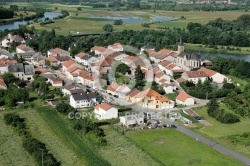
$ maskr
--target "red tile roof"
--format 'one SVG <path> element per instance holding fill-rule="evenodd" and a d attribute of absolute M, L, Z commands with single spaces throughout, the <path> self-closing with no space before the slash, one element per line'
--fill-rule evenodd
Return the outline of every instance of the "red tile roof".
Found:
<path fill-rule="evenodd" d="M 74 61 L 70 59 L 70 60 L 67 61 L 63 63 L 63 66 L 68 67 L 74 63 L 76 61 Z"/>
<path fill-rule="evenodd" d="M 85 56 L 88 56 L 88 54 L 83 52 L 81 52 L 76 55 L 74 56 L 81 58 Z"/>
<path fill-rule="evenodd" d="M 205 68 L 206 67 L 202 67 L 197 71 L 203 71 L 204 72 L 210 77 L 216 74 L 218 72 Z"/>
<path fill-rule="evenodd" d="M 107 111 L 112 108 L 113 108 L 113 106 L 107 103 L 103 103 L 96 105 L 94 108 L 97 110 L 99 110 L 99 108 L 104 109 L 102 110 Z"/>
<path fill-rule="evenodd" d="M 0 87 L 3 87 L 4 89 L 8 87 L 7 86 L 4 81 L 0 80 Z"/>
<path fill-rule="evenodd" d="M 162 102 L 168 102 L 169 100 L 168 98 L 151 89 L 152 88 L 149 88 L 145 90 L 135 96 L 137 98 L 142 98 L 146 96 L 148 97 L 152 97 L 156 99 L 154 100 L 158 100 Z"/>
<path fill-rule="evenodd" d="M 187 74 L 189 78 L 197 78 L 204 77 L 208 77 L 208 76 L 204 71 L 200 71 L 196 70 L 198 71 L 186 71 L 186 75 Z"/>
<path fill-rule="evenodd" d="M 98 51 L 104 53 L 107 49 L 104 47 L 99 46 L 95 46 L 91 48 L 91 51 Z"/>
<path fill-rule="evenodd" d="M 133 89 L 125 95 L 131 97 L 138 95 L 137 94 L 141 92 L 140 90 L 139 92 L 139 90 L 135 88 Z"/>
<path fill-rule="evenodd" d="M 185 102 L 185 101 L 187 98 L 191 98 L 191 96 L 184 92 L 180 92 L 177 96 L 176 99 L 180 101 Z"/>
<path fill-rule="evenodd" d="M 70 74 L 71 73 L 79 69 L 78 66 L 73 66 L 67 70 Z"/>
<path fill-rule="evenodd" d="M 107 87 L 107 90 L 113 92 L 117 89 L 120 85 L 115 82 L 111 82 L 113 83 Z"/>
<path fill-rule="evenodd" d="M 11 40 L 16 42 L 24 40 L 24 38 L 18 35 L 15 35 L 10 38 Z"/>

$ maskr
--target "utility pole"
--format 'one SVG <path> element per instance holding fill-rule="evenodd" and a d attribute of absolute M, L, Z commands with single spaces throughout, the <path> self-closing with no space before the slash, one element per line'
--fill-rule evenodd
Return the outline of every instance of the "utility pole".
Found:
<path fill-rule="evenodd" d="M 44 166 L 43 155 L 43 153 L 44 149 L 41 149 L 42 153 L 42 166 Z"/>

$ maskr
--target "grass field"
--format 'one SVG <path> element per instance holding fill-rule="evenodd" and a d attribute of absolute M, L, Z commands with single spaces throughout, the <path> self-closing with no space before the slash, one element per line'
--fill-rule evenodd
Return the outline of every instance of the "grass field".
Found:
<path fill-rule="evenodd" d="M 177 18 L 177 20 L 152 24 L 150 29 L 157 29 L 158 26 L 167 27 L 186 28 L 186 25 L 190 22 L 198 22 L 204 24 L 208 22 L 209 20 L 213 20 L 220 17 L 224 19 L 232 20 L 236 18 L 245 13 L 244 11 L 219 11 L 215 12 L 195 11 L 184 12 L 176 11 L 166 11 L 158 10 L 154 12 L 150 10 L 130 11 L 109 11 L 106 9 L 95 9 L 91 7 L 76 5 L 72 5 L 54 4 L 43 2 L 24 3 L 20 2 L 16 2 L 12 3 L 8 3 L 5 7 L 9 7 L 10 4 L 17 4 L 20 8 L 25 7 L 28 9 L 34 9 L 38 7 L 43 8 L 49 10 L 55 10 L 57 6 L 57 11 L 66 10 L 70 12 L 70 16 L 60 20 L 56 20 L 55 23 L 49 24 L 42 28 L 39 24 L 33 24 L 37 29 L 41 30 L 45 29 L 46 30 L 56 29 L 56 33 L 65 35 L 71 33 L 73 34 L 77 32 L 84 33 L 103 32 L 102 27 L 107 23 L 105 19 L 96 19 L 88 18 L 94 16 L 98 17 L 103 16 L 110 16 L 133 17 L 140 17 L 144 19 L 150 19 L 150 17 L 159 16 L 165 16 L 170 17 Z M 115 31 L 130 30 L 141 30 L 146 29 L 140 25 L 142 23 L 135 23 L 133 24 L 126 24 L 117 26 L 113 26 Z M 82 8 L 82 11 L 77 11 L 78 6 Z M 182 15 L 187 19 L 179 19 Z"/>
<path fill-rule="evenodd" d="M 29 165 L 36 166 L 37 164 L 36 162 L 31 155 L 28 154 L 22 146 L 22 141 L 21 137 L 19 137 L 18 133 L 14 131 L 12 127 L 6 125 L 3 119 L 3 112 L 0 112 L 0 134 L 1 132 L 0 141 L 0 165 L 5 166 L 10 165 L 17 166 L 15 165 L 21 166 L 25 166 Z"/>
<path fill-rule="evenodd" d="M 185 43 L 185 50 L 200 52 L 206 52 L 210 53 L 209 52 L 213 53 L 214 52 L 218 52 L 230 54 L 237 54 L 241 55 L 242 54 L 249 55 L 250 53 L 250 47 L 238 47 L 230 46 L 231 48 L 234 47 L 235 49 L 234 51 L 230 50 L 222 49 L 221 46 L 217 46 L 218 48 L 219 49 L 210 48 L 207 46 L 201 44 L 197 44 Z M 241 50 L 242 51 L 237 51 L 236 48 L 240 48 Z"/>
<path fill-rule="evenodd" d="M 203 126 L 199 128 L 195 129 L 197 131 L 204 135 L 205 135 L 214 140 L 232 149 L 237 151 L 242 154 L 247 156 L 250 157 L 250 146 L 244 147 L 240 145 L 231 144 L 227 138 L 228 136 L 236 134 L 241 134 L 245 132 L 249 132 L 250 120 L 245 118 L 241 118 L 241 122 L 233 124 L 223 124 L 219 122 L 213 118 L 209 116 L 208 115 L 206 109 L 208 108 L 204 107 L 197 107 L 199 108 L 194 108 L 194 109 L 199 115 L 203 117 L 209 122 L 213 125 L 209 126 Z M 224 108 L 227 106 L 223 105 L 222 108 Z"/>
<path fill-rule="evenodd" d="M 126 166 L 130 165 L 139 166 L 154 166 L 161 165 L 155 161 L 146 153 L 139 148 L 133 143 L 126 138 L 125 137 L 125 136 L 108 126 L 103 126 L 104 131 L 105 131 L 107 143 L 107 146 L 103 147 L 99 149 L 100 151 L 101 156 L 107 160 L 111 163 L 112 163 L 112 166 Z"/>
<path fill-rule="evenodd" d="M 196 140 L 176 131 L 173 129 L 157 129 L 155 130 L 150 130 L 130 131 L 126 133 L 129 138 L 137 144 L 137 145 L 162 162 L 167 165 L 175 166 L 186 165 L 191 165 L 206 166 L 217 165 L 238 166 L 242 164 L 235 160 L 227 156 L 222 154 L 211 148 L 201 143 L 196 141 Z"/>

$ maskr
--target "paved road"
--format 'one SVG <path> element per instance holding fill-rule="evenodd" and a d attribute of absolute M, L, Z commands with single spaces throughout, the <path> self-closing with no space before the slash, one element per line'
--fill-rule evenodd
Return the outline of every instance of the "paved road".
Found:
<path fill-rule="evenodd" d="M 219 144 L 218 144 L 210 139 L 207 138 L 188 129 L 182 126 L 178 125 L 175 126 L 177 126 L 176 130 L 177 130 L 191 137 L 192 137 L 198 141 L 199 141 L 211 147 L 216 150 L 233 158 L 240 161 L 248 166 L 250 166 L 250 159 L 242 155 Z"/>

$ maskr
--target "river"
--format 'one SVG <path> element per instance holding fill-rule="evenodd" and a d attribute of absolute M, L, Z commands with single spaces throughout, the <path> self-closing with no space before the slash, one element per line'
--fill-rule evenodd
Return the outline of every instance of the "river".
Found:
<path fill-rule="evenodd" d="M 30 21 L 16 21 L 9 23 L 5 23 L 0 25 L 0 31 L 4 31 L 5 29 L 14 30 L 12 29 L 16 29 L 20 26 L 18 25 L 25 25 L 29 22 L 32 22 L 32 20 L 28 20 Z M 39 19 L 40 20 L 44 20 L 47 16 L 50 19 L 52 19 L 56 17 L 61 16 L 62 14 L 58 12 L 45 12 L 44 15 L 45 16 Z"/>
<path fill-rule="evenodd" d="M 216 53 L 211 53 L 201 52 L 199 53 L 203 59 L 204 57 L 205 59 L 206 55 L 208 55 L 212 58 L 214 58 L 218 56 L 225 58 L 229 58 L 243 60 L 249 62 L 250 62 L 250 55 L 238 55 L 232 54 Z"/>

